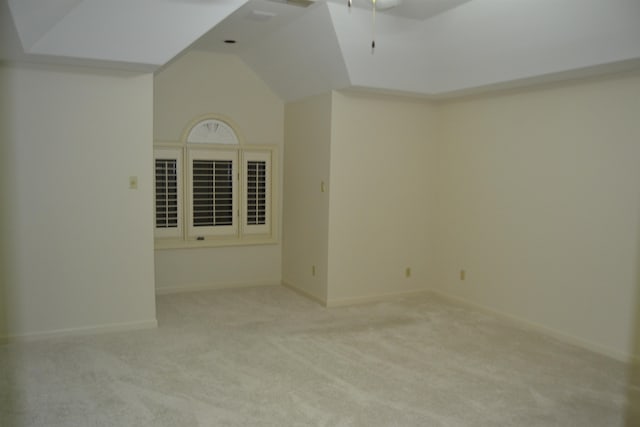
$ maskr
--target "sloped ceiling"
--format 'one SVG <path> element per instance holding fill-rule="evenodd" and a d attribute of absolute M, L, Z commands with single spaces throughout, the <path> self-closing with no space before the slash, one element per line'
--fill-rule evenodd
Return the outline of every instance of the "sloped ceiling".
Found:
<path fill-rule="evenodd" d="M 4 27 L 3 38 L 19 41 L 19 46 L 7 46 L 6 42 L 1 45 L 3 58 L 13 60 L 45 61 L 55 58 L 66 58 L 74 60 L 86 60 L 87 64 L 104 66 L 110 62 L 126 69 L 128 64 L 145 65 L 152 70 L 165 64 L 205 33 L 246 2 L 245 0 L 2 0 L 4 4 L 0 12 L 0 24 Z M 17 35 L 9 34 L 9 29 L 13 29 Z"/>
<path fill-rule="evenodd" d="M 360 88 L 407 93 L 433 97 L 449 96 L 497 87 L 513 86 L 640 67 L 640 0 L 403 0 L 398 7 L 378 12 L 373 26 L 370 0 L 354 0 L 354 7 L 349 11 L 344 0 L 1 0 L 0 13 L 0 57 L 10 61 L 69 62 L 108 67 L 157 69 L 188 48 L 237 54 L 285 100 L 292 100 L 333 89 Z M 370 46 L 375 29 L 376 50 L 372 53 Z M 237 41 L 234 45 L 222 43 L 229 39 Z"/>
<path fill-rule="evenodd" d="M 261 76 L 274 91 L 283 99 L 290 100 L 335 89 L 347 88 L 351 85 L 348 72 L 341 50 L 339 41 L 332 24 L 332 18 L 329 10 L 324 4 L 310 9 L 306 13 L 268 36 L 256 41 L 250 46 L 239 53 L 240 57 Z"/>
<path fill-rule="evenodd" d="M 376 53 L 371 55 L 363 41 L 353 35 L 354 17 L 344 13 L 341 7 L 331 7 L 333 21 L 353 86 L 380 88 L 437 96 L 468 91 L 477 88 L 541 78 L 549 79 L 553 75 L 567 77 L 566 71 L 585 72 L 593 67 L 609 64 L 614 68 L 638 65 L 637 61 L 640 56 L 640 1 L 616 0 L 473 0 L 458 7 L 424 21 L 415 21 L 394 17 L 383 17 L 378 33 Z"/>

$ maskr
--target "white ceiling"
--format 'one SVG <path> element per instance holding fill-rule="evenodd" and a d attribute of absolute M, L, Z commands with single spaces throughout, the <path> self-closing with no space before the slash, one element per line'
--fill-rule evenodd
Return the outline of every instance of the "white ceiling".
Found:
<path fill-rule="evenodd" d="M 0 9 L 0 24 L 2 28 L 1 57 L 10 60 L 38 62 L 84 62 L 90 65 L 155 69 L 165 64 L 248 0 L 0 0 L 2 5 Z"/>
<path fill-rule="evenodd" d="M 283 100 L 292 100 L 333 89 L 362 88 L 440 97 L 475 91 L 640 67 L 640 0 L 405 0 L 397 7 L 376 14 L 375 27 L 376 50 L 373 55 L 370 48 L 373 31 L 370 0 L 355 0 L 351 12 L 343 0 L 0 0 L 0 58 L 13 61 L 77 63 L 103 67 L 155 70 L 166 64 L 186 49 L 198 49 L 239 55 Z M 233 46 L 222 42 L 227 39 L 237 40 Z"/>

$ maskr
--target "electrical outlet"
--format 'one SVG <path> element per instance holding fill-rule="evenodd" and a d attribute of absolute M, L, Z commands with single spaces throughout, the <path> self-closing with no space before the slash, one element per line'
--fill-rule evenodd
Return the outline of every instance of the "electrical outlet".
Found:
<path fill-rule="evenodd" d="M 411 268 L 409 267 L 408 266 L 405 270 L 405 276 L 406 278 L 410 278 L 411 276 Z"/>

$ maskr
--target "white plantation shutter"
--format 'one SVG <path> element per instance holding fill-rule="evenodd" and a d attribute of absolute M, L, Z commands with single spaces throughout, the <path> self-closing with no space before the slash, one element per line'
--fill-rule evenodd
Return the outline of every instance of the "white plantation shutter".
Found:
<path fill-rule="evenodd" d="M 162 142 L 155 145 L 154 152 L 154 222 L 157 249 L 227 245 L 271 243 L 276 238 L 273 197 L 272 177 L 277 160 L 273 146 L 253 146 L 245 147 L 214 143 L 180 143 Z"/>
<path fill-rule="evenodd" d="M 188 222 L 189 226 L 188 235 L 190 239 L 202 240 L 209 236 L 232 235 L 237 234 L 238 227 L 237 220 L 238 213 L 237 188 L 237 150 L 206 150 L 190 149 L 188 153 L 188 174 L 190 202 Z"/>
<path fill-rule="evenodd" d="M 193 160 L 193 221 L 194 227 L 221 226 L 233 225 L 233 191 L 232 160 Z"/>
<path fill-rule="evenodd" d="M 266 223 L 266 161 L 247 161 L 247 191 L 246 196 L 247 202 L 247 211 L 246 220 L 248 225 L 262 225 Z"/>
<path fill-rule="evenodd" d="M 154 177 L 155 219 L 155 233 L 156 237 L 180 237 L 182 233 L 182 219 L 180 202 L 181 198 L 181 157 L 182 153 L 180 149 L 157 149 L 154 153 L 154 164 L 155 168 Z"/>
<path fill-rule="evenodd" d="M 156 228 L 176 228 L 178 224 L 178 206 L 177 173 L 177 159 L 155 159 L 155 174 L 156 184 L 155 188 L 156 210 Z"/>
<path fill-rule="evenodd" d="M 267 234 L 271 232 L 271 151 L 250 151 L 248 150 L 243 152 L 243 213 L 242 217 L 243 221 L 243 234 Z"/>

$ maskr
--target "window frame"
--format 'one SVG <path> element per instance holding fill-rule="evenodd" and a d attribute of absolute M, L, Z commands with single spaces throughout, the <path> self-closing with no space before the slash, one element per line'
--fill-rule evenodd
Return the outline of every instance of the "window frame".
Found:
<path fill-rule="evenodd" d="M 168 249 L 227 246 L 273 244 L 278 242 L 277 227 L 277 189 L 274 183 L 278 181 L 277 168 L 277 157 L 278 149 L 276 145 L 245 145 L 241 136 L 230 121 L 215 116 L 207 115 L 193 121 L 183 134 L 181 141 L 154 141 L 154 169 L 156 159 L 164 158 L 160 154 L 173 153 L 177 159 L 178 173 L 178 227 L 170 232 L 157 228 L 155 218 L 156 198 L 156 185 L 154 172 L 154 240 L 156 249 Z M 192 172 L 193 160 L 201 157 L 216 160 L 232 159 L 233 171 L 233 209 L 233 227 L 193 227 L 193 207 Z M 265 224 L 252 225 L 248 224 L 247 208 L 248 204 L 248 170 L 247 166 L 249 161 L 265 161 L 265 183 L 262 187 L 265 193 Z M 203 121 L 213 118 L 223 121 L 236 133 L 238 144 L 225 144 L 196 142 L 192 143 L 187 142 L 187 136 L 194 127 Z"/>

